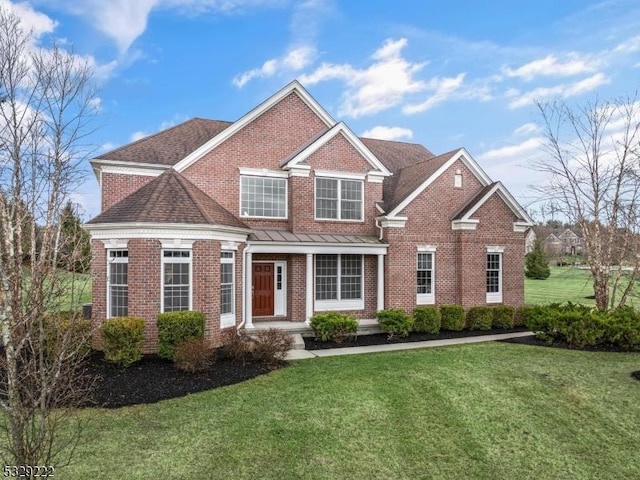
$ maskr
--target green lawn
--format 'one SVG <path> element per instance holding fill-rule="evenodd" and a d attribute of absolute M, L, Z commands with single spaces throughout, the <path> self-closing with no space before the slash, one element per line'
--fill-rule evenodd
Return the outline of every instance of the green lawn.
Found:
<path fill-rule="evenodd" d="M 553 302 L 563 302 L 568 301 L 590 305 L 595 305 L 595 300 L 584 298 L 593 294 L 593 290 L 591 278 L 589 270 L 583 269 L 577 269 L 573 267 L 551 267 L 551 274 L 549 278 L 545 280 L 536 280 L 525 278 L 525 303 L 530 304 L 541 304 Z"/>
<path fill-rule="evenodd" d="M 629 375 L 640 368 L 639 354 L 590 353 L 498 343 L 465 346 L 308 360 L 247 382 L 152 405 L 110 410 L 88 410 L 80 413 L 89 423 L 88 430 L 76 453 L 76 464 L 56 472 L 56 478 L 87 479 L 206 479 L 213 478 L 280 479 L 411 479 L 418 478 L 545 479 L 640 478 L 640 384 Z"/>

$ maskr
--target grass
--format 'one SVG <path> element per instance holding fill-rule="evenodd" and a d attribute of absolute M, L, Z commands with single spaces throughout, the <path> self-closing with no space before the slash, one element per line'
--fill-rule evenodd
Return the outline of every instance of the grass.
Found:
<path fill-rule="evenodd" d="M 59 309 L 64 310 L 81 309 L 83 304 L 87 303 L 91 303 L 92 296 L 91 287 L 91 276 L 88 274 L 74 274 L 67 272 L 62 272 L 61 285 L 61 291 L 64 293 L 60 300 L 61 304 Z"/>
<path fill-rule="evenodd" d="M 554 302 L 563 302 L 568 301 L 590 305 L 595 305 L 595 300 L 585 298 L 593 294 L 592 282 L 589 270 L 570 267 L 555 267 L 551 266 L 551 276 L 545 280 L 537 280 L 525 278 L 525 303 L 530 304 L 542 304 Z"/>
<path fill-rule="evenodd" d="M 88 430 L 75 455 L 76 464 L 56 472 L 56 478 L 147 479 L 269 478 L 286 479 L 411 479 L 415 478 L 542 479 L 640 478 L 640 401 L 640 384 L 628 375 L 640 367 L 638 354 L 591 353 L 498 343 L 487 344 L 319 359 L 304 361 L 248 382 L 151 405 L 111 410 L 87 410 L 79 413 L 88 423 Z"/>

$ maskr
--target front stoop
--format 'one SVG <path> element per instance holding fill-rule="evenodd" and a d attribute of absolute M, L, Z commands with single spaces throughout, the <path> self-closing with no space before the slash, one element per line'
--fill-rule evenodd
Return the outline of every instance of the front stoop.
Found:
<path fill-rule="evenodd" d="M 302 335 L 298 333 L 293 333 L 295 334 L 291 334 L 293 338 L 294 342 L 294 344 L 292 348 L 294 350 L 305 350 L 305 344 Z"/>
<path fill-rule="evenodd" d="M 303 322 L 281 321 L 267 321 L 263 322 L 255 322 L 251 328 L 245 328 L 247 333 L 251 334 L 263 330 L 274 328 L 285 331 L 292 334 L 299 334 L 304 337 L 308 337 L 313 336 L 313 331 L 307 323 Z M 358 321 L 357 335 L 365 335 L 378 333 L 382 332 L 376 319 L 363 319 Z"/>

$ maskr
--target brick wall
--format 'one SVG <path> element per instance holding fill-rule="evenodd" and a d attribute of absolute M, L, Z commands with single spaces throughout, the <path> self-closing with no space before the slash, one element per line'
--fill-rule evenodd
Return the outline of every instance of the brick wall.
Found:
<path fill-rule="evenodd" d="M 101 210 L 102 212 L 114 205 L 154 179 L 155 177 L 150 176 L 132 175 L 127 175 L 108 173 L 103 173 L 101 179 L 102 183 L 101 196 Z"/>

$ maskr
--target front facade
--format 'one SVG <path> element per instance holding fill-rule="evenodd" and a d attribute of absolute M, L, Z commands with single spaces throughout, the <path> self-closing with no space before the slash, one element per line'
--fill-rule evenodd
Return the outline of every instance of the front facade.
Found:
<path fill-rule="evenodd" d="M 125 315 L 143 317 L 147 323 L 145 351 L 152 352 L 157 347 L 156 317 L 159 312 L 190 309 L 206 313 L 206 337 L 218 345 L 223 329 L 242 328 L 250 330 L 259 322 L 280 321 L 307 322 L 315 312 L 334 310 L 350 313 L 360 319 L 373 319 L 377 310 L 399 306 L 409 311 L 419 304 L 523 304 L 524 231 L 534 223 L 499 181 L 494 183 L 463 148 L 437 156 L 420 145 L 356 137 L 343 122 L 337 122 L 295 81 L 233 123 L 194 119 L 101 156 L 91 161 L 102 192 L 102 213 L 87 224 L 92 237 L 93 317 L 96 327 L 109 317 Z"/>

